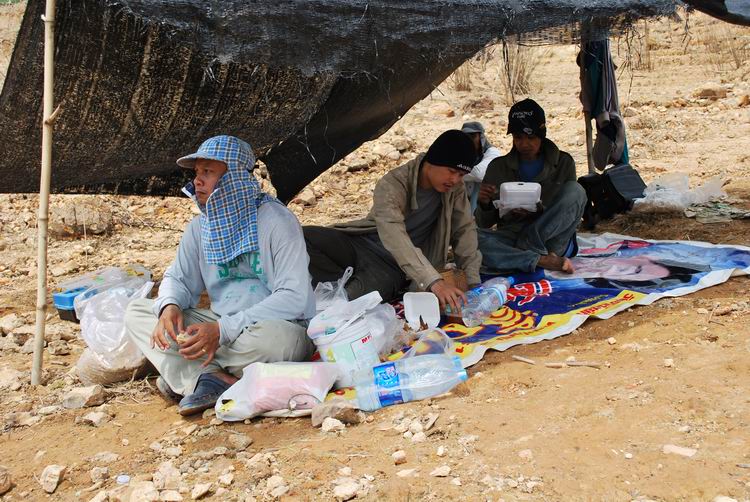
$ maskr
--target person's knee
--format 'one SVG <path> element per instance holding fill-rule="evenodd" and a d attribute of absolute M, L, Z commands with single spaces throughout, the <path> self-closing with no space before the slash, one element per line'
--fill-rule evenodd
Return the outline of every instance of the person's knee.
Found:
<path fill-rule="evenodd" d="M 234 343 L 242 345 L 236 348 L 255 361 L 269 362 L 303 360 L 312 355 L 311 342 L 307 336 L 305 328 L 295 323 L 281 320 L 262 320 L 257 322 L 252 326 L 245 329 Z"/>
<path fill-rule="evenodd" d="M 588 199 L 584 188 L 576 181 L 568 181 L 563 184 L 560 193 L 560 198 L 564 201 L 565 205 L 573 205 L 583 207 Z"/>
<path fill-rule="evenodd" d="M 145 298 L 141 298 L 132 301 L 127 305 L 124 316 L 124 323 L 127 328 L 131 328 L 143 318 L 144 314 L 152 314 L 152 308 L 153 301 Z"/>
<path fill-rule="evenodd" d="M 384 273 L 378 275 L 372 274 L 365 278 L 355 274 L 345 286 L 349 300 L 354 300 L 360 297 L 375 291 L 379 292 L 383 301 L 388 302 L 396 298 L 400 292 L 405 286 L 406 280 L 404 276 L 399 276 L 382 272 Z"/>
<path fill-rule="evenodd" d="M 492 230 L 484 229 L 477 229 L 478 246 L 479 250 L 492 248 L 498 244 L 501 240 L 496 232 Z"/>

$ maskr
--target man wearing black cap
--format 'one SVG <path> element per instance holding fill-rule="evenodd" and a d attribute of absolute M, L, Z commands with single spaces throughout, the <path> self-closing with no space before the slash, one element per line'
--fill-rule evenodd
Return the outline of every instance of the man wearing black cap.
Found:
<path fill-rule="evenodd" d="M 349 266 L 354 267 L 354 274 L 345 286 L 350 300 L 376 290 L 389 302 L 408 286 L 411 290 L 433 292 L 443 306 L 447 304 L 457 312 L 466 295 L 459 289 L 446 283 L 439 272 L 446 264 L 449 246 L 452 246 L 456 264 L 465 271 L 469 285 L 478 284 L 481 255 L 478 250 L 476 229 L 462 180 L 472 169 L 476 158 L 474 144 L 469 136 L 459 130 L 449 130 L 440 135 L 425 153 L 386 174 L 376 185 L 373 197 L 373 207 L 364 219 L 336 225 L 332 228 L 307 226 L 303 228 L 310 260 L 310 271 L 314 283 L 338 280 Z"/>
<path fill-rule="evenodd" d="M 567 153 L 559 150 L 553 142 L 546 138 L 546 127 L 544 110 L 533 100 L 526 99 L 513 105 L 510 110 L 508 121 L 508 133 L 513 135 L 513 147 L 509 153 L 494 160 L 489 164 L 479 196 L 479 206 L 475 213 L 479 230 L 479 244 L 483 257 L 483 266 L 487 271 L 508 272 L 512 271 L 533 272 L 537 267 L 573 273 L 573 267 L 569 257 L 575 255 L 575 232 L 581 218 L 586 201 L 585 191 L 577 182 L 574 159 Z M 520 182 L 535 182 L 541 184 L 541 202 L 536 213 L 517 208 L 502 217 L 491 201 L 497 198 L 500 185 L 505 182 Z"/>

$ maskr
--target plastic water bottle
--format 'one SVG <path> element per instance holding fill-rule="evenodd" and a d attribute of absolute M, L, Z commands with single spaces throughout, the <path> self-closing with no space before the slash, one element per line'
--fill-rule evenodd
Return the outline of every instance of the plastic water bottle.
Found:
<path fill-rule="evenodd" d="M 354 378 L 359 408 L 366 411 L 372 411 L 390 405 L 429 398 L 449 391 L 459 383 L 468 379 L 466 371 L 462 368 L 460 358 L 443 354 L 430 354 L 403 358 L 397 361 L 384 363 L 355 373 Z"/>
<path fill-rule="evenodd" d="M 479 325 L 494 312 L 507 302 L 507 291 L 513 284 L 513 278 L 498 277 L 489 280 L 484 283 L 478 288 L 467 292 L 467 297 L 468 301 L 461 311 L 464 324 L 467 327 L 473 327 Z"/>

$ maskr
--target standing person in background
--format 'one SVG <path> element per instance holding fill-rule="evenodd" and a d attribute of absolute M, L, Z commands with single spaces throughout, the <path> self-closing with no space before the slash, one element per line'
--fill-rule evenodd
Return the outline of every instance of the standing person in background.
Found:
<path fill-rule="evenodd" d="M 546 124 L 544 110 L 534 100 L 526 99 L 513 105 L 509 112 L 508 131 L 513 137 L 513 147 L 509 153 L 494 160 L 489 165 L 480 191 L 478 208 L 475 213 L 479 230 L 479 244 L 483 257 L 483 267 L 489 272 L 533 272 L 536 267 L 572 273 L 573 266 L 569 258 L 577 253 L 575 237 L 587 199 L 584 188 L 577 182 L 575 162 L 569 154 L 560 150 L 552 141 L 546 138 Z M 501 218 L 492 201 L 497 199 L 500 185 L 505 182 L 535 182 L 541 184 L 541 201 L 536 213 L 517 208 Z"/>
<path fill-rule="evenodd" d="M 472 212 L 476 210 L 480 188 L 490 162 L 496 158 L 502 156 L 500 150 L 490 144 L 486 136 L 484 127 L 480 122 L 474 121 L 463 123 L 461 130 L 468 135 L 474 143 L 478 160 L 471 172 L 464 177 L 464 183 L 466 187 L 466 193 L 469 198 Z"/>
<path fill-rule="evenodd" d="M 446 265 L 451 245 L 456 265 L 465 272 L 469 285 L 478 284 L 481 255 L 478 250 L 476 228 L 462 179 L 472 168 L 476 159 L 476 150 L 469 136 L 459 130 L 449 130 L 440 135 L 425 153 L 386 174 L 375 186 L 372 209 L 364 219 L 335 225 L 331 228 L 310 226 L 303 227 L 308 252 L 310 256 L 310 270 L 314 284 L 338 280 L 349 266 L 354 267 L 354 274 L 345 286 L 350 300 L 376 290 L 385 301 L 391 301 L 407 288 L 416 291 L 430 291 L 438 297 L 441 306 L 449 305 L 454 312 L 459 312 L 461 303 L 467 301 L 464 292 L 444 280 L 440 272 Z"/>

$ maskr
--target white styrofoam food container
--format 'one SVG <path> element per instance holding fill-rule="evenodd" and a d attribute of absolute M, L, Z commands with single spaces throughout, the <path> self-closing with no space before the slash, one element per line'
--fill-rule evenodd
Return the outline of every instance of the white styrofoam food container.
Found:
<path fill-rule="evenodd" d="M 505 182 L 500 185 L 499 196 L 499 200 L 494 201 L 494 205 L 500 212 L 501 216 L 514 209 L 524 209 L 531 212 L 535 212 L 541 196 L 541 184 L 533 182 Z"/>
<path fill-rule="evenodd" d="M 434 328 L 439 324 L 440 318 L 440 313 L 439 302 L 436 296 L 430 292 L 406 292 L 403 297 L 404 305 L 404 315 L 411 328 L 417 332 L 420 328 L 420 318 L 430 328 Z"/>

